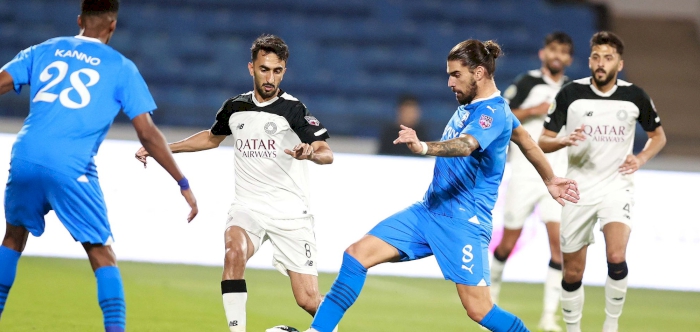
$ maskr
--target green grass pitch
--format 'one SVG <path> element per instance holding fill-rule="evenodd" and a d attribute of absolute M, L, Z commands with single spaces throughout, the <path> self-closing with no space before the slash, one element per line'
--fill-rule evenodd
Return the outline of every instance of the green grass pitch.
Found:
<path fill-rule="evenodd" d="M 188 331 L 227 331 L 220 295 L 220 268 L 211 267 L 120 262 L 126 290 L 128 331 Z M 33 257 L 22 257 L 17 277 L 0 322 L 0 332 L 53 331 L 102 331 L 101 313 L 96 300 L 95 282 L 87 260 L 75 260 Z M 340 325 L 340 331 L 386 332 L 392 331 L 481 331 L 477 325 L 469 320 L 460 303 L 453 284 L 444 280 L 375 276 L 370 276 L 358 301 L 349 311 Z M 630 289 L 620 325 L 620 331 L 700 331 L 700 293 Z M 273 270 L 250 270 L 246 275 L 249 291 L 248 310 L 248 331 L 257 332 L 274 325 L 285 324 L 304 330 L 309 326 L 311 318 L 295 304 L 287 278 Z M 501 306 L 521 317 L 530 329 L 535 329 L 541 310 L 542 285 L 533 284 L 510 284 L 503 285 Z M 600 331 L 604 318 L 603 288 L 586 286 L 586 301 L 583 324 L 583 331 Z M 335 275 L 321 274 L 320 289 L 325 292 L 331 285 Z"/>

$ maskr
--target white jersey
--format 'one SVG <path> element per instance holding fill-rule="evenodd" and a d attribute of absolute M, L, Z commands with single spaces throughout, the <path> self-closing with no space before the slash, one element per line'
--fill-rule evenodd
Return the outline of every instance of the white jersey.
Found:
<path fill-rule="evenodd" d="M 600 203 L 608 193 L 618 190 L 632 191 L 634 186 L 633 175 L 622 175 L 619 171 L 619 167 L 632 152 L 636 123 L 639 122 L 644 130 L 650 132 L 662 125 L 650 97 L 641 88 L 619 79 L 615 86 L 605 94 L 595 88 L 590 77 L 577 80 L 563 87 L 556 97 L 545 123 L 545 128 L 558 133 L 566 124 L 566 133 L 570 134 L 574 130 L 583 126 L 586 140 L 578 142 L 578 146 L 569 146 L 568 151 L 568 170 L 567 177 L 577 181 L 581 198 L 578 205 L 591 205 Z"/>
<path fill-rule="evenodd" d="M 547 76 L 543 74 L 541 70 L 532 70 L 520 76 L 519 76 L 511 86 L 504 92 L 504 97 L 509 103 L 510 109 L 524 109 L 534 107 L 544 103 L 552 103 L 556 95 L 564 84 L 569 82 L 568 77 L 563 77 L 560 81 L 556 82 Z M 541 186 L 541 178 L 535 169 L 516 145 L 512 142 L 509 149 L 509 157 L 512 173 L 512 181 L 536 181 Z M 546 115 L 529 117 L 520 123 L 536 143 L 542 132 L 544 122 Z M 566 151 L 563 149 L 546 155 L 556 175 L 562 176 L 566 170 Z"/>
<path fill-rule="evenodd" d="M 235 155 L 234 159 L 235 177 L 235 202 L 272 218 L 283 219 L 303 218 L 311 215 L 309 184 L 307 165 L 308 161 L 299 161 L 284 153 L 285 148 L 291 150 L 296 144 L 326 140 L 329 136 L 326 130 L 315 117 L 310 114 L 303 103 L 280 89 L 278 96 L 264 103 L 258 103 L 252 91 L 227 100 L 218 111 L 215 122 L 211 129 L 213 135 L 231 135 L 235 141 Z"/>

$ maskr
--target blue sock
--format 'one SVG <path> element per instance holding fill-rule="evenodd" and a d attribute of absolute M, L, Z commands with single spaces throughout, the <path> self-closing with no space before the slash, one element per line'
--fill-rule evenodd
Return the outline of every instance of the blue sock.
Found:
<path fill-rule="evenodd" d="M 18 263 L 21 253 L 4 246 L 0 246 L 0 316 L 2 315 L 9 292 L 15 279 Z"/>
<path fill-rule="evenodd" d="M 125 332 L 126 317 L 124 294 L 121 276 L 118 268 L 114 266 L 108 266 L 99 268 L 94 272 L 97 280 L 97 288 L 99 304 L 103 312 L 104 324 L 106 332 Z"/>
<path fill-rule="evenodd" d="M 484 318 L 479 323 L 490 330 L 496 332 L 530 332 L 519 318 L 508 312 L 503 310 L 496 305 L 494 305 Z"/>
<path fill-rule="evenodd" d="M 339 274 L 330 290 L 326 295 L 313 320 L 311 327 L 320 332 L 331 332 L 338 324 L 344 314 L 356 300 L 364 284 L 367 275 L 367 271 L 355 258 L 348 254 L 344 253 L 342 265 Z"/>

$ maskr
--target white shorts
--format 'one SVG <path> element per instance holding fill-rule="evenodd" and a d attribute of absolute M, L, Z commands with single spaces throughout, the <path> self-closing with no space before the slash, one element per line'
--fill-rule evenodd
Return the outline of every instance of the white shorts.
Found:
<path fill-rule="evenodd" d="M 600 230 L 602 231 L 604 226 L 611 222 L 620 222 L 632 227 L 632 212 L 634 204 L 633 192 L 629 189 L 623 189 L 621 190 L 612 192 L 605 197 L 602 202 L 594 205 L 584 205 L 568 204 L 563 208 L 561 228 L 561 248 L 563 253 L 572 253 L 577 251 L 586 246 L 594 243 L 594 225 L 600 219 Z"/>
<path fill-rule="evenodd" d="M 237 226 L 242 228 L 246 231 L 254 246 L 255 253 L 265 241 L 269 240 L 273 246 L 273 266 L 284 275 L 288 275 L 287 270 L 302 274 L 317 275 L 317 256 L 313 217 L 290 219 L 273 219 L 263 214 L 249 209 L 242 205 L 233 203 L 229 211 L 226 229 L 232 226 Z"/>
<path fill-rule="evenodd" d="M 508 186 L 505 199 L 505 204 L 504 227 L 511 230 L 522 229 L 527 218 L 535 211 L 535 207 L 538 207 L 540 217 L 543 222 L 558 222 L 561 220 L 562 206 L 552 198 L 543 182 L 541 181 L 516 181 L 511 180 Z"/>

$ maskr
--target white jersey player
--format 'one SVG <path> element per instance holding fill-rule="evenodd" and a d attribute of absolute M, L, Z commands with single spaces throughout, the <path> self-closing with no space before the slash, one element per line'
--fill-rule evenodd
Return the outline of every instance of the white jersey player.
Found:
<path fill-rule="evenodd" d="M 333 160 L 333 153 L 325 140 L 329 138 L 327 131 L 300 101 L 280 89 L 279 85 L 283 78 L 289 53 L 287 45 L 278 36 L 262 35 L 254 41 L 251 51 L 250 75 L 254 77 L 254 91 L 239 95 L 226 101 L 216 115 L 216 121 L 210 130 L 203 131 L 182 141 L 170 144 L 172 152 L 192 152 L 216 148 L 229 135 L 235 140 L 235 199 L 229 210 L 225 233 L 226 252 L 221 286 L 225 312 L 231 332 L 246 331 L 246 313 L 247 289 L 244 277 L 246 263 L 267 239 L 274 246 L 273 265 L 281 272 L 290 277 L 294 295 L 298 304 L 313 316 L 321 302 L 317 279 L 316 243 L 313 227 L 314 222 L 309 200 L 309 185 L 306 160 L 321 164 L 330 164 Z M 137 158 L 144 162 L 147 155 L 143 149 L 137 152 Z"/>
<path fill-rule="evenodd" d="M 598 220 L 605 238 L 608 269 L 608 276 L 605 286 L 605 306 L 606 318 L 603 328 L 604 332 L 618 331 L 618 322 L 626 296 L 628 268 L 626 262 L 626 249 L 633 222 L 634 188 L 633 173 L 661 150 L 665 144 L 666 138 L 653 103 L 649 97 L 641 88 L 617 78 L 617 73 L 623 69 L 623 43 L 615 34 L 608 32 L 598 32 L 591 38 L 591 53 L 589 61 L 592 77 L 577 80 L 562 88 L 550 110 L 539 144 L 546 153 L 568 146 L 568 176 L 579 183 L 581 199 L 577 205 L 567 205 L 563 208 L 561 228 L 561 247 L 563 254 L 563 273 L 561 302 L 564 321 L 569 332 L 581 331 L 580 323 L 582 316 L 584 293 L 581 281 L 585 267 L 587 246 L 594 243 L 594 226 Z M 643 150 L 635 156 L 632 152 L 636 122 L 647 132 L 649 139 Z M 556 137 L 565 124 L 567 136 Z"/>
<path fill-rule="evenodd" d="M 522 152 L 512 143 L 509 152 L 509 159 L 512 172 L 505 198 L 505 212 L 503 237 L 494 252 L 494 257 L 491 263 L 491 293 L 494 303 L 498 302 L 504 268 L 507 259 L 513 250 L 520 235 L 527 218 L 538 208 L 540 219 L 546 224 L 551 252 L 551 256 L 545 284 L 543 313 L 538 327 L 544 331 L 562 331 L 555 316 L 558 307 L 561 288 L 561 253 L 559 247 L 559 223 L 561 215 L 561 206 L 551 199 L 546 189 L 541 187 L 541 178 Z M 535 142 L 541 134 L 547 111 L 561 87 L 569 81 L 563 71 L 572 63 L 573 43 L 571 37 L 562 32 L 552 32 L 545 37 L 543 48 L 538 52 L 543 65 L 541 69 L 529 71 L 519 76 L 505 92 L 504 96 L 508 101 L 514 115 L 516 115 Z M 561 150 L 546 155 L 556 175 L 566 172 L 566 152 Z"/>

